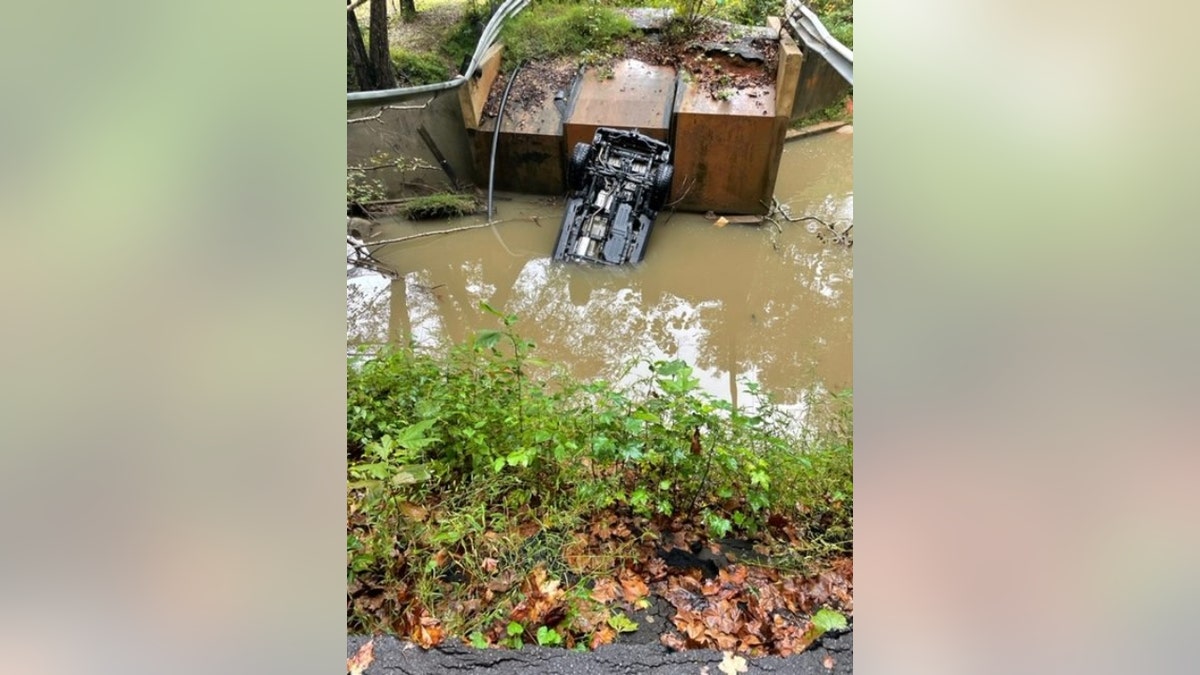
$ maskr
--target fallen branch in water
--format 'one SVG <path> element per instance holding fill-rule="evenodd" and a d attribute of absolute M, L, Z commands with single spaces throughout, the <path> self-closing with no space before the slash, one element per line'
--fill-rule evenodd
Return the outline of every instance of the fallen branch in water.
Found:
<path fill-rule="evenodd" d="M 852 223 L 839 232 L 835 226 L 815 216 L 803 216 L 797 217 L 791 215 L 786 205 L 781 204 L 777 198 L 773 197 L 770 206 L 764 202 L 760 202 L 769 209 L 768 214 L 763 218 L 774 225 L 781 234 L 782 227 L 776 219 L 777 215 L 788 222 L 815 221 L 825 227 L 829 233 L 828 239 L 834 243 L 844 245 L 848 248 L 853 247 L 853 241 L 849 236 L 854 224 Z M 825 242 L 827 235 L 810 228 L 810 231 L 814 233 L 820 241 Z"/>
<path fill-rule="evenodd" d="M 435 98 L 431 96 L 426 102 L 420 105 L 387 105 L 381 106 L 378 112 L 374 115 L 356 118 L 349 118 L 346 123 L 350 124 L 378 120 L 381 118 L 383 111 L 388 110 L 418 110 L 426 108 Z"/>
<path fill-rule="evenodd" d="M 412 235 L 391 239 L 382 240 L 377 242 L 365 242 L 364 245 L 373 247 L 413 240 L 421 238 L 453 233 L 470 230 L 480 229 L 515 220 L 525 220 L 534 221 L 534 217 L 527 217 L 509 220 L 501 220 L 473 225 L 428 232 L 424 232 Z"/>
<path fill-rule="evenodd" d="M 376 258 L 370 253 L 360 239 L 347 235 L 347 242 L 354 254 L 347 257 L 347 264 L 363 269 L 375 272 L 389 278 L 397 278 L 399 275 Z"/>
<path fill-rule="evenodd" d="M 490 227 L 495 223 L 484 223 L 479 224 L 429 232 L 424 232 L 417 234 L 396 238 L 383 240 L 376 242 L 368 242 L 364 244 L 367 246 L 380 246 L 408 241 L 420 238 Z"/>

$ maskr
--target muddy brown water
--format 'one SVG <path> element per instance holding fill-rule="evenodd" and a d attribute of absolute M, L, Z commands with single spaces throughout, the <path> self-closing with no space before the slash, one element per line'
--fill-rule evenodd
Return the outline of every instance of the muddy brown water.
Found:
<path fill-rule="evenodd" d="M 496 318 L 479 310 L 480 300 L 519 316 L 517 331 L 537 344 L 536 355 L 543 360 L 564 363 L 577 377 L 615 379 L 645 374 L 645 365 L 628 375 L 627 367 L 637 359 L 683 359 L 693 366 L 705 389 L 723 398 L 746 401 L 744 382 L 751 379 L 800 414 L 807 391 L 838 391 L 852 385 L 852 249 L 817 237 L 814 222 L 717 226 L 702 214 L 660 213 L 643 264 L 627 268 L 604 268 L 553 262 L 550 257 L 562 217 L 562 199 L 497 193 L 495 227 L 424 238 L 383 247 L 376 256 L 400 275 L 389 285 L 379 278 L 361 277 L 354 282 L 379 291 L 371 309 L 350 308 L 352 326 L 362 326 L 356 340 L 382 337 L 381 326 L 389 325 L 392 337 L 411 334 L 418 344 L 435 348 L 465 339 L 480 329 L 498 327 Z M 796 215 L 813 215 L 842 229 L 853 222 L 852 134 L 830 133 L 789 142 L 784 149 L 775 196 Z M 486 222 L 482 215 L 430 224 L 385 219 L 377 236 L 389 238 Z M 387 322 L 378 314 L 389 311 Z"/>

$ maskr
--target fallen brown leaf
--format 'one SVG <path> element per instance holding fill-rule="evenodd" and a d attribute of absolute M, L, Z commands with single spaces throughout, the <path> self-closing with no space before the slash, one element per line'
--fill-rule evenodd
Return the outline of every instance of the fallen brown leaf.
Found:
<path fill-rule="evenodd" d="M 746 582 L 748 571 L 744 565 L 732 565 L 718 571 L 719 580 L 723 583 L 742 585 Z"/>
<path fill-rule="evenodd" d="M 585 533 L 576 533 L 573 537 L 571 542 L 563 550 L 564 558 L 574 571 L 579 572 L 584 572 L 592 559 L 588 552 L 588 546 L 589 540 Z"/>
<path fill-rule="evenodd" d="M 619 587 L 616 581 L 611 578 L 606 577 L 596 581 L 591 594 L 592 599 L 598 602 L 606 604 L 614 600 L 617 596 Z"/>
<path fill-rule="evenodd" d="M 737 675 L 737 673 L 742 673 L 747 672 L 748 668 L 745 658 L 735 655 L 729 651 L 725 651 L 723 659 L 719 666 L 720 670 L 727 675 Z"/>
<path fill-rule="evenodd" d="M 590 527 L 592 535 L 601 540 L 605 540 L 611 537 L 612 533 L 609 523 L 605 520 L 596 522 Z"/>
<path fill-rule="evenodd" d="M 655 580 L 659 580 L 663 578 L 667 575 L 668 569 L 664 559 L 657 557 L 650 559 L 646 566 L 646 572 L 650 579 Z"/>
<path fill-rule="evenodd" d="M 428 517 L 428 510 L 420 505 L 407 501 L 399 504 L 398 509 L 405 517 L 415 522 L 423 522 Z"/>
<path fill-rule="evenodd" d="M 347 660 L 347 672 L 351 675 L 363 675 L 364 671 L 373 662 L 373 639 L 371 639 L 357 650 L 354 656 Z"/>
<path fill-rule="evenodd" d="M 428 649 L 438 645 L 442 642 L 445 636 L 445 632 L 438 619 L 427 614 L 422 614 L 418 621 L 413 625 L 409 636 L 413 642 L 424 649 Z"/>
<path fill-rule="evenodd" d="M 623 593 L 624 600 L 629 603 L 633 603 L 649 594 L 649 590 L 648 586 L 643 578 L 627 569 L 620 573 L 620 582 Z"/>
<path fill-rule="evenodd" d="M 671 650 L 680 651 L 687 649 L 687 642 L 677 633 L 671 631 L 662 634 L 660 637 L 660 642 Z"/>
<path fill-rule="evenodd" d="M 616 631 L 606 625 L 600 628 L 593 634 L 590 645 L 591 649 L 594 650 L 603 645 L 612 643 L 616 636 Z"/>

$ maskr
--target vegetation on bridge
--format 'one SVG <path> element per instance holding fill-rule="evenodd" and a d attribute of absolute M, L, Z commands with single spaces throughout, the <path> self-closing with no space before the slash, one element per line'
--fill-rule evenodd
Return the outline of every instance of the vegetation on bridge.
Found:
<path fill-rule="evenodd" d="M 748 25 L 763 25 L 768 16 L 783 14 L 784 0 L 534 0 L 505 30 L 503 39 L 517 62 L 525 57 L 543 57 L 566 54 L 597 57 L 617 38 L 630 34 L 632 27 L 615 9 L 623 7 L 670 8 L 677 14 L 683 35 L 695 33 L 706 19 L 717 19 Z M 498 4 L 474 0 L 418 0 L 410 17 L 395 13 L 388 17 L 385 43 L 394 46 L 390 51 L 395 80 L 402 87 L 442 81 L 458 71 L 473 52 L 488 18 Z M 832 35 L 847 46 L 853 48 L 853 0 L 808 0 L 807 5 L 818 14 Z M 358 6 L 350 23 L 348 45 L 361 36 L 365 59 L 371 32 L 359 30 L 359 20 L 368 21 L 370 5 L 387 1 L 377 0 Z M 348 86 L 351 90 L 371 88 L 358 85 L 361 78 L 387 78 L 364 67 L 355 76 L 355 48 L 349 52 Z M 371 27 L 383 25 L 376 18 Z"/>

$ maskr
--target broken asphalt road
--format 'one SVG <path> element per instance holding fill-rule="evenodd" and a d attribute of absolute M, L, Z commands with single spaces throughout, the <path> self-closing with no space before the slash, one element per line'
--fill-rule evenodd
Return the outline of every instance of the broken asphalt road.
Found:
<path fill-rule="evenodd" d="M 515 675 L 529 673 L 554 675 L 721 675 L 722 652 L 710 650 L 671 651 L 659 644 L 610 644 L 591 652 L 580 652 L 559 648 L 528 646 L 518 650 L 502 649 L 479 650 L 463 645 L 448 644 L 434 649 L 424 650 L 390 636 L 375 637 L 373 660 L 363 675 L 440 675 L 447 672 L 478 672 L 493 675 Z M 852 673 L 852 631 L 835 635 L 827 635 L 804 652 L 787 657 L 774 656 L 746 659 L 747 674 L 768 673 L 807 675 L 844 675 Z M 353 655 L 369 638 L 365 636 L 350 636 L 347 642 L 347 657 Z"/>

